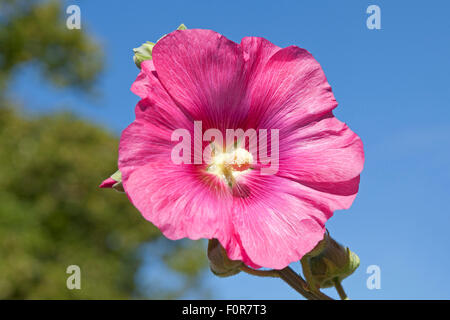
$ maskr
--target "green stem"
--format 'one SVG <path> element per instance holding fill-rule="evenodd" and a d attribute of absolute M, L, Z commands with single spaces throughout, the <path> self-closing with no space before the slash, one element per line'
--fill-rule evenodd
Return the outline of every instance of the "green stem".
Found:
<path fill-rule="evenodd" d="M 319 290 L 315 291 L 310 290 L 305 280 L 291 268 L 287 267 L 281 270 L 257 270 L 249 267 L 245 265 L 240 266 L 240 270 L 249 274 L 262 277 L 271 277 L 280 278 L 284 281 L 290 286 L 304 297 L 309 300 L 333 300 L 332 298 L 326 295 Z"/>
<path fill-rule="evenodd" d="M 342 301 L 343 300 L 349 300 L 349 299 L 342 286 L 341 283 L 338 278 L 333 279 L 336 290 L 338 293 Z"/>
<path fill-rule="evenodd" d="M 333 300 L 332 298 L 321 292 L 319 290 L 315 291 L 310 290 L 305 280 L 290 267 L 287 267 L 281 270 L 278 270 L 281 279 L 282 279 L 295 290 L 308 300 Z"/>
<path fill-rule="evenodd" d="M 249 274 L 262 277 L 274 277 L 278 278 L 279 276 L 278 272 L 275 270 L 259 270 L 253 269 L 245 265 L 240 266 L 240 270 Z"/>

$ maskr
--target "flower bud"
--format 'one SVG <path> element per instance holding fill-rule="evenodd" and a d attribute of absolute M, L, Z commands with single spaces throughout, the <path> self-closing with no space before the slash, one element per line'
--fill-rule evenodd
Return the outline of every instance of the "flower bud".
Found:
<path fill-rule="evenodd" d="M 103 181 L 99 187 L 102 188 L 112 188 L 120 192 L 124 192 L 124 189 L 122 183 L 122 176 L 120 171 L 118 170 L 110 177 Z"/>
<path fill-rule="evenodd" d="M 360 261 L 357 255 L 335 241 L 327 232 L 325 235 L 323 240 L 309 253 L 302 258 L 302 263 L 304 274 L 308 282 L 313 289 L 333 287 L 335 285 L 335 281 L 341 281 L 353 273 L 358 268 Z"/>
<path fill-rule="evenodd" d="M 133 59 L 137 67 L 140 68 L 141 63 L 146 60 L 151 60 L 152 58 L 152 50 L 155 44 L 151 42 L 147 41 L 146 43 L 142 44 L 139 48 L 135 48 L 133 49 L 134 55 Z"/>
<path fill-rule="evenodd" d="M 217 276 L 222 277 L 226 277 L 234 275 L 240 272 L 240 268 L 243 264 L 242 261 L 236 260 L 230 260 L 227 255 L 226 250 L 222 246 L 217 239 L 210 239 L 208 245 L 208 249 L 207 253 L 210 264 L 210 268 L 212 272 Z"/>

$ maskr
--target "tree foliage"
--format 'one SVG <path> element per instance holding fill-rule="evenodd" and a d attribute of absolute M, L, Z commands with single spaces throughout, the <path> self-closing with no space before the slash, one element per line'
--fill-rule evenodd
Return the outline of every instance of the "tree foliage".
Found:
<path fill-rule="evenodd" d="M 17 68 L 25 63 L 35 63 L 39 66 L 45 77 L 57 86 L 78 88 L 85 91 L 90 90 L 103 66 L 103 58 L 100 48 L 93 38 L 81 29 L 68 31 L 64 18 L 64 12 L 58 2 L 54 1 L 49 2 L 22 0 L 0 0 L 0 92 L 4 90 L 11 76 Z"/>
<path fill-rule="evenodd" d="M 0 299 L 42 299 L 91 298 L 102 299 L 179 297 L 198 281 L 201 270 L 206 264 L 203 248 L 198 242 L 187 241 L 165 242 L 159 231 L 150 223 L 144 220 L 124 194 L 98 188 L 99 183 L 117 169 L 118 138 L 101 127 L 80 119 L 69 113 L 25 116 L 16 103 L 8 98 L 8 83 L 15 71 L 30 62 L 40 65 L 44 78 L 57 85 L 90 92 L 102 68 L 100 48 L 84 30 L 67 30 L 62 20 L 63 12 L 57 2 L 9 0 L 0 0 Z M 155 282 L 141 285 L 136 273 L 144 259 L 163 265 L 159 272 L 168 271 L 182 279 L 180 286 L 166 288 Z M 66 268 L 70 265 L 78 265 L 81 269 L 81 290 L 68 290 Z M 151 250 L 140 250 L 149 244 L 153 246 Z"/>
<path fill-rule="evenodd" d="M 152 225 L 145 222 L 124 196 L 98 189 L 98 184 L 116 164 L 117 139 L 101 129 L 82 121 L 76 120 L 69 114 L 43 116 L 35 119 L 26 119 L 17 115 L 12 109 L 2 108 L 0 114 L 0 193 L 0 298 L 127 298 L 134 291 L 133 276 L 138 266 L 139 257 L 134 253 L 141 242 L 152 240 L 160 235 Z M 82 271 L 82 290 L 66 290 L 66 267 L 72 264 L 79 265 Z"/>

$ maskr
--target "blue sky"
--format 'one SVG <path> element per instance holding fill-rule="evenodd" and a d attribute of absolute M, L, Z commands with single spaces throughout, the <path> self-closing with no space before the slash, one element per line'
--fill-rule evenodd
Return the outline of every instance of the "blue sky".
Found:
<path fill-rule="evenodd" d="M 360 299 L 450 299 L 450 278 L 448 274 L 450 265 L 450 216 L 448 204 L 450 189 L 450 83 L 450 23 L 448 19 L 450 3 L 446 1 L 313 1 L 174 1 L 119 1 L 66 1 L 67 5 L 79 4 L 82 16 L 82 27 L 94 34 L 106 52 L 106 69 L 99 83 L 100 96 L 94 99 L 66 90 L 56 90 L 42 83 L 38 73 L 32 68 L 27 68 L 17 77 L 14 94 L 24 101 L 33 101 L 32 110 L 47 111 L 54 106 L 72 105 L 79 115 L 106 126 L 118 134 L 134 119 L 133 107 L 139 99 L 128 90 L 139 72 L 132 60 L 132 49 L 147 40 L 154 41 L 183 22 L 190 28 L 212 29 L 237 42 L 244 36 L 261 36 L 280 46 L 298 45 L 310 51 L 323 67 L 339 105 L 334 114 L 348 124 L 364 141 L 366 160 L 358 196 L 350 210 L 336 212 L 327 225 L 333 237 L 356 252 L 361 260 L 361 267 L 343 283 L 350 297 Z M 214 289 L 214 297 L 221 299 L 297 299 L 298 295 L 279 280 L 240 275 L 225 279 L 216 278 L 208 273 L 204 281 Z M 381 30 L 369 30 L 366 26 L 366 7 L 376 3 L 381 9 Z M 381 290 L 369 290 L 366 286 L 368 265 L 378 265 L 381 269 Z"/>

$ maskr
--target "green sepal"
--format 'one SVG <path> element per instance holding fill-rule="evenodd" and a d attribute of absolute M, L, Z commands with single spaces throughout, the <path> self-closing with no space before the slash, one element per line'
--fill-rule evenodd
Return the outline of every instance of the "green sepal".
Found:
<path fill-rule="evenodd" d="M 125 192 L 123 187 L 122 180 L 122 175 L 120 171 L 121 170 L 117 170 L 114 174 L 109 177 L 117 182 L 111 187 L 114 189 L 119 192 Z"/>
<path fill-rule="evenodd" d="M 209 260 L 210 268 L 211 272 L 215 275 L 219 277 L 228 277 L 237 274 L 241 271 L 240 268 L 243 264 L 243 262 L 238 260 L 233 260 L 229 259 L 225 249 L 221 245 L 217 239 L 210 239 L 208 244 L 208 248 L 207 255 Z"/>
<path fill-rule="evenodd" d="M 155 44 L 151 42 L 147 41 L 146 43 L 142 44 L 139 48 L 135 48 L 133 49 L 134 55 L 133 59 L 135 63 L 138 68 L 141 68 L 141 63 L 146 60 L 151 60 L 152 58 L 152 51 Z"/>
<path fill-rule="evenodd" d="M 324 238 L 311 252 L 304 256 L 301 260 L 304 275 L 311 289 L 316 290 L 323 288 L 333 287 L 336 280 L 340 282 L 344 279 L 349 276 L 359 267 L 360 263 L 359 257 L 347 247 L 342 246 L 329 236 L 328 231 L 324 237 Z"/>

